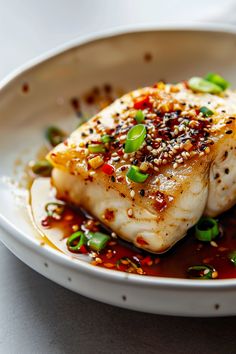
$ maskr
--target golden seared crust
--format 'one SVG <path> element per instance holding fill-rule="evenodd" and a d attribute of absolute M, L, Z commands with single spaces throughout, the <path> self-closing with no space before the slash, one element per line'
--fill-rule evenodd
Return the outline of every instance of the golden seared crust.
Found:
<path fill-rule="evenodd" d="M 140 205 L 145 201 L 147 209 L 153 212 L 157 211 L 157 219 L 161 217 L 161 212 L 165 211 L 188 187 L 188 180 L 198 173 L 207 174 L 212 160 L 219 149 L 220 143 L 235 131 L 236 94 L 229 90 L 219 95 L 195 93 L 187 87 L 185 83 L 174 85 L 167 85 L 159 83 L 153 87 L 149 87 L 131 92 L 115 102 L 76 130 L 66 141 L 49 153 L 48 158 L 54 167 L 79 176 L 89 183 L 95 180 L 106 188 L 106 190 L 113 189 L 119 192 L 121 197 L 130 197 L 136 205 Z M 146 129 L 146 136 L 144 141 L 137 151 L 127 154 L 124 150 L 127 135 L 131 128 L 137 124 L 135 117 L 140 109 L 143 113 L 144 119 L 142 123 Z M 131 164 L 137 166 L 142 173 L 148 174 L 148 177 L 144 183 L 136 183 L 128 179 L 126 175 Z M 204 105 L 214 113 L 207 118 L 200 110 Z M 101 148 L 101 152 L 93 152 L 88 148 L 92 145 Z M 105 143 L 103 139 L 105 135 L 109 136 L 110 141 Z"/>

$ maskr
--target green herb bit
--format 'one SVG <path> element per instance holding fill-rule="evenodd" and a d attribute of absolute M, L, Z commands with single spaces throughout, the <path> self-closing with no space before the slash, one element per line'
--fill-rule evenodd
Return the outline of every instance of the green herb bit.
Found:
<path fill-rule="evenodd" d="M 90 232 L 89 234 L 91 237 L 88 242 L 88 247 L 94 251 L 100 251 L 105 248 L 110 239 L 110 236 L 106 234 L 99 232 L 92 233 Z"/>
<path fill-rule="evenodd" d="M 137 166 L 133 165 L 131 165 L 126 175 L 129 179 L 137 183 L 141 183 L 145 182 L 149 175 L 150 174 L 143 174 Z"/>
<path fill-rule="evenodd" d="M 234 251 L 230 253 L 229 256 L 230 261 L 232 262 L 235 267 L 236 265 L 236 251 Z"/>
<path fill-rule="evenodd" d="M 223 77 L 218 74 L 214 73 L 209 73 L 203 78 L 206 80 L 210 82 L 219 86 L 223 91 L 227 89 L 230 85 L 230 83 L 223 78 Z"/>
<path fill-rule="evenodd" d="M 88 144 L 88 149 L 90 153 L 105 153 L 106 151 L 106 150 L 103 144 L 90 144 L 89 146 Z"/>
<path fill-rule="evenodd" d="M 142 123 L 143 122 L 145 118 L 144 114 L 142 110 L 138 110 L 135 116 L 135 121 L 136 119 L 137 123 Z"/>
<path fill-rule="evenodd" d="M 190 278 L 193 279 L 198 279 L 202 280 L 207 279 L 213 279 L 213 273 L 216 272 L 214 268 L 212 266 L 208 265 L 197 265 L 193 266 L 190 266 L 187 271 Z"/>
<path fill-rule="evenodd" d="M 82 246 L 86 247 L 87 243 L 87 238 L 83 232 L 82 231 L 78 231 L 74 233 L 67 239 L 67 247 L 71 252 L 80 253 L 81 251 Z M 84 253 L 83 251 L 82 253 Z"/>
<path fill-rule="evenodd" d="M 45 136 L 46 138 L 53 147 L 54 147 L 64 141 L 67 135 L 60 129 L 54 126 L 50 126 L 52 127 L 48 127 L 45 132 Z"/>
<path fill-rule="evenodd" d="M 111 135 L 106 134 L 102 136 L 101 135 L 101 140 L 104 144 L 109 143 L 113 140 L 113 137 L 109 136 Z"/>
<path fill-rule="evenodd" d="M 58 219 L 60 219 L 65 209 L 65 205 L 61 203 L 55 202 L 50 202 L 45 205 L 45 210 L 47 214 L 47 216 L 52 217 Z"/>
<path fill-rule="evenodd" d="M 128 131 L 127 138 L 125 145 L 125 153 L 129 153 L 137 151 L 141 146 L 143 143 L 146 136 L 146 129 L 145 125 L 141 124 L 139 124 L 134 126 Z"/>
<path fill-rule="evenodd" d="M 206 93 L 218 94 L 222 92 L 224 90 L 219 86 L 202 78 L 198 77 L 192 77 L 188 82 L 189 87 L 194 91 Z"/>
<path fill-rule="evenodd" d="M 198 240 L 203 241 L 209 242 L 216 238 L 219 234 L 219 227 L 218 223 L 215 219 L 211 218 L 201 218 L 199 222 L 195 225 L 195 235 Z"/>
<path fill-rule="evenodd" d="M 206 107 L 204 106 L 200 108 L 200 112 L 202 113 L 204 117 L 209 117 L 213 115 L 215 113 Z"/>
<path fill-rule="evenodd" d="M 40 176 L 45 177 L 50 177 L 51 175 L 52 170 L 52 166 L 49 161 L 48 161 L 45 159 L 37 161 L 33 164 L 32 169 L 33 173 Z"/>
<path fill-rule="evenodd" d="M 133 261 L 129 258 L 127 257 L 123 257 L 119 259 L 116 263 L 117 268 L 120 270 L 125 270 L 122 268 L 127 268 L 127 269 L 131 267 L 132 268 L 134 269 L 132 270 L 137 270 L 137 268 L 141 267 L 138 265 Z"/>

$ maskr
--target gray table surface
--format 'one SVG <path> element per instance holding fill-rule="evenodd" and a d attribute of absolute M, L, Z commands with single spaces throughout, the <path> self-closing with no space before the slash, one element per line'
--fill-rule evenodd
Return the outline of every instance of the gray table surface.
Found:
<path fill-rule="evenodd" d="M 67 290 L 46 279 L 29 268 L 17 259 L 0 243 L 0 354 L 88 353 L 204 353 L 225 354 L 236 353 L 235 318 L 198 319 L 161 316 L 135 312 L 117 308 L 88 299 Z M 76 0 L 65 1 L 61 0 L 42 1 L 24 0 L 0 0 L 0 42 L 1 46 L 0 67 L 0 80 L 13 69 L 39 54 L 79 35 L 107 28 L 116 25 L 123 25 L 133 23 L 194 20 L 226 22 L 236 23 L 236 5 L 234 0 L 199 0 L 191 3 L 186 0 L 168 0 L 164 2 L 160 0 Z"/>

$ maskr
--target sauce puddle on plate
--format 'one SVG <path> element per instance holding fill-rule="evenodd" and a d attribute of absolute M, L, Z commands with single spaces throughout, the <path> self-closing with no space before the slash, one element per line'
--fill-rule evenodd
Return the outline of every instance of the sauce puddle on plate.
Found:
<path fill-rule="evenodd" d="M 236 206 L 232 209 L 218 218 L 221 230 L 220 234 L 213 242 L 201 242 L 196 239 L 194 232 L 194 228 L 189 231 L 187 236 L 166 253 L 161 255 L 152 254 L 141 250 L 117 237 L 106 229 L 96 220 L 81 210 L 65 204 L 62 212 L 58 220 L 53 217 L 48 217 L 42 221 L 42 225 L 45 229 L 45 233 L 47 228 L 60 228 L 63 232 L 64 238 L 67 238 L 78 230 L 83 231 L 86 235 L 90 232 L 101 232 L 110 235 L 110 239 L 104 249 L 98 252 L 87 249 L 84 253 L 88 252 L 92 258 L 91 264 L 101 267 L 143 275 L 163 277 L 189 278 L 188 268 L 192 266 L 201 265 L 208 265 L 214 269 L 214 274 L 213 278 L 221 279 L 236 278 L 236 267 L 230 256 L 236 249 Z"/>

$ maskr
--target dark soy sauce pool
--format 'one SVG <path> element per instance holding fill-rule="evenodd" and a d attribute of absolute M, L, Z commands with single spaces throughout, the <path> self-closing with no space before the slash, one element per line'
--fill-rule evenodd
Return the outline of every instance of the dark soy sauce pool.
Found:
<path fill-rule="evenodd" d="M 120 239 L 111 237 L 110 241 L 104 250 L 99 253 L 93 253 L 93 259 L 92 264 L 101 267 L 122 271 L 145 275 L 164 277 L 188 278 L 187 270 L 189 266 L 204 264 L 210 265 L 215 268 L 218 274 L 217 279 L 236 278 L 236 266 L 230 261 L 229 256 L 231 252 L 236 250 L 236 207 L 235 207 L 218 218 L 220 224 L 223 231 L 221 235 L 215 239 L 213 243 L 199 241 L 195 238 L 193 229 L 189 231 L 187 236 L 166 253 L 161 255 L 156 255 L 143 251 Z M 107 232 L 100 223 L 84 213 L 80 210 L 66 205 L 64 213 L 59 221 L 51 218 L 44 219 L 42 223 L 45 228 L 59 227 L 64 231 L 65 238 L 69 236 L 78 229 L 85 231 L 89 230 L 94 232 L 97 231 Z M 131 259 L 131 263 L 127 262 L 125 258 Z M 123 264 L 119 261 L 123 258 Z"/>

